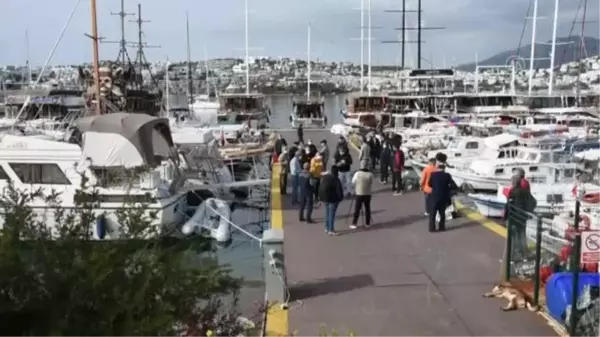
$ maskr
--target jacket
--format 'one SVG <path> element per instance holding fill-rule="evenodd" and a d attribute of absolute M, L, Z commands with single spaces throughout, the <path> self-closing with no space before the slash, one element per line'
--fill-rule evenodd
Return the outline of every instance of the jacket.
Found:
<path fill-rule="evenodd" d="M 394 156 L 394 163 L 393 168 L 394 172 L 401 172 L 404 170 L 405 162 L 405 156 L 403 151 L 399 149 L 400 150 L 395 151 Z"/>
<path fill-rule="evenodd" d="M 337 203 L 341 202 L 344 198 L 343 187 L 339 178 L 339 177 L 330 173 L 327 173 L 322 176 L 321 181 L 319 187 L 319 197 L 322 202 L 329 203 Z"/>
<path fill-rule="evenodd" d="M 316 156 L 311 159 L 310 164 L 310 170 L 309 168 L 310 173 L 313 178 L 320 178 L 323 170 L 323 161 L 321 157 L 320 156 Z"/>
<path fill-rule="evenodd" d="M 391 166 L 393 162 L 393 154 L 392 150 L 389 146 L 387 147 L 383 147 L 381 151 L 380 160 L 381 165 L 384 166 Z"/>
<path fill-rule="evenodd" d="M 360 149 L 359 156 L 359 162 L 362 162 L 370 160 L 371 148 L 369 144 L 365 142 L 366 143 L 363 143 Z"/>
<path fill-rule="evenodd" d="M 339 172 L 349 172 L 351 168 L 352 162 L 352 158 L 348 151 L 343 154 L 339 154 L 341 153 L 337 152 L 334 157 L 334 160 L 337 166 L 338 166 Z"/>
<path fill-rule="evenodd" d="M 355 195 L 362 196 L 371 195 L 372 191 L 373 176 L 372 172 L 360 170 L 355 173 L 352 179 L 352 182 L 355 186 Z"/>
<path fill-rule="evenodd" d="M 432 164 L 428 164 L 423 170 L 422 172 L 421 181 L 420 183 L 421 189 L 424 193 L 429 194 L 431 193 L 431 188 L 429 185 L 429 181 L 432 173 L 436 171 L 436 166 Z"/>
<path fill-rule="evenodd" d="M 349 152 L 348 144 L 347 141 L 343 140 L 345 141 L 340 140 L 337 144 L 336 147 L 336 153 L 339 152 L 340 148 L 342 148 L 346 151 L 344 152 Z"/>
<path fill-rule="evenodd" d="M 300 198 L 309 197 L 313 195 L 314 193 L 310 173 L 306 171 L 302 171 L 299 175 L 299 186 L 298 184 Z"/>
<path fill-rule="evenodd" d="M 288 153 L 286 152 L 284 152 L 280 154 L 278 158 L 278 162 L 280 163 L 281 168 L 281 172 L 282 174 L 286 174 L 289 173 L 290 165 L 290 163 L 288 159 Z"/>
<path fill-rule="evenodd" d="M 443 205 L 445 204 L 446 206 L 450 205 L 451 201 L 452 192 L 458 189 L 456 184 L 449 173 L 442 171 L 437 171 L 432 173 L 428 184 L 432 190 L 430 195 L 430 199 L 434 204 Z"/>
<path fill-rule="evenodd" d="M 282 138 L 276 140 L 274 145 L 275 151 L 277 154 L 281 154 L 283 146 L 287 146 L 286 140 Z"/>
<path fill-rule="evenodd" d="M 296 156 L 290 160 L 290 174 L 293 175 L 297 175 L 301 173 L 302 169 L 301 163 L 299 158 Z"/>

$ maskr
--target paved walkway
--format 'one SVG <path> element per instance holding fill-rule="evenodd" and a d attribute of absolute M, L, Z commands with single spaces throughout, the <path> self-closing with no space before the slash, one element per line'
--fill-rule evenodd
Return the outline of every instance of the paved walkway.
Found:
<path fill-rule="evenodd" d="M 449 221 L 447 232 L 429 234 L 423 211 L 423 196 L 418 192 L 393 197 L 389 187 L 376 184 L 372 204 L 374 225 L 367 230 L 349 230 L 346 219 L 349 212 L 350 200 L 345 201 L 339 206 L 336 228 L 341 234 L 335 237 L 326 236 L 323 225 L 324 211 L 322 207 L 314 212 L 315 224 L 299 223 L 297 211 L 285 196 L 282 202 L 285 242 L 284 249 L 288 284 L 292 295 L 288 315 L 290 332 L 295 330 L 300 335 L 317 335 L 324 325 L 343 334 L 350 329 L 358 335 L 455 335 L 522 336 L 526 335 L 545 336 L 556 334 L 539 315 L 526 311 L 504 312 L 499 309 L 506 302 L 482 297 L 500 278 L 500 260 L 503 250 L 503 239 L 478 223 L 467 219 L 457 219 Z M 327 132 L 306 132 L 305 138 L 311 138 L 316 144 L 325 137 L 333 149 L 336 138 Z M 284 135 L 289 141 L 296 138 L 292 132 Z"/>

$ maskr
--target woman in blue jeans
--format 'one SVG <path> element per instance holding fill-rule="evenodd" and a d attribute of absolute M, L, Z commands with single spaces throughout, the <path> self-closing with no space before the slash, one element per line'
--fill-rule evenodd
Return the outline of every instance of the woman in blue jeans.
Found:
<path fill-rule="evenodd" d="M 321 178 L 319 189 L 319 195 L 320 199 L 325 205 L 325 232 L 329 235 L 338 235 L 335 231 L 335 225 L 334 227 L 336 213 L 339 203 L 342 201 L 344 196 L 341 182 L 338 176 L 338 168 L 334 164 L 329 172 L 326 172 Z"/>

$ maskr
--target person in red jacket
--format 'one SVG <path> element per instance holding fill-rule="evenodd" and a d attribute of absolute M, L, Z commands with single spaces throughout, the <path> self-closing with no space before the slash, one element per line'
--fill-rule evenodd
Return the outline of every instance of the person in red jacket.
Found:
<path fill-rule="evenodd" d="M 394 192 L 394 195 L 401 195 L 403 191 L 402 184 L 402 174 L 404 170 L 405 162 L 405 157 L 404 153 L 400 147 L 396 145 L 394 153 L 393 171 L 392 182 L 392 188 Z"/>

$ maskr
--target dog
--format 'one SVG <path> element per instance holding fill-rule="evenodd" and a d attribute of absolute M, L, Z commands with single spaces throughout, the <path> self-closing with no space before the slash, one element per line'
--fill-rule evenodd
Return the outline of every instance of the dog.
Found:
<path fill-rule="evenodd" d="M 520 290 L 516 288 L 508 283 L 501 283 L 495 285 L 491 292 L 485 293 L 482 295 L 487 298 L 503 298 L 508 300 L 508 304 L 504 307 L 500 307 L 503 311 L 507 311 L 516 310 L 522 308 L 526 308 L 530 311 L 536 311 L 539 309 L 537 305 L 532 305 L 528 300 L 525 294 Z"/>

